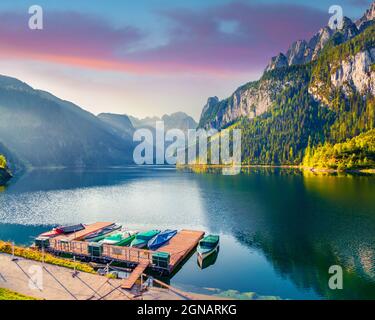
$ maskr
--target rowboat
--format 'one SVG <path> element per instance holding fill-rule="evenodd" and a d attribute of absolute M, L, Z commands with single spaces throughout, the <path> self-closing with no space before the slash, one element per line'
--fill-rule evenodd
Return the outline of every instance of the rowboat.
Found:
<path fill-rule="evenodd" d="M 110 235 L 104 238 L 105 239 L 99 242 L 102 244 L 106 244 L 120 246 L 128 246 L 135 238 L 138 233 L 139 232 L 133 231 L 120 231 L 122 232 L 117 232 Z"/>
<path fill-rule="evenodd" d="M 197 261 L 198 265 L 202 270 L 207 268 L 215 264 L 217 259 L 220 248 L 219 247 L 216 251 L 207 257 L 203 259 L 203 258 L 198 255 L 198 257 Z"/>
<path fill-rule="evenodd" d="M 110 234 L 122 228 L 122 226 L 118 224 L 113 224 L 109 226 L 101 229 L 95 232 L 90 234 L 84 238 L 85 241 L 90 242 L 98 242 L 102 240 Z"/>
<path fill-rule="evenodd" d="M 217 235 L 209 235 L 200 240 L 200 241 L 197 248 L 198 258 L 199 259 L 203 260 L 207 258 L 218 251 L 219 247 L 219 243 L 220 237 Z"/>
<path fill-rule="evenodd" d="M 148 243 L 148 248 L 151 250 L 156 250 L 164 245 L 172 238 L 177 234 L 177 230 L 166 230 L 162 232 L 153 237 Z"/>
<path fill-rule="evenodd" d="M 56 231 L 62 234 L 67 234 L 77 232 L 85 229 L 85 226 L 82 224 L 78 224 L 76 225 L 66 226 L 62 226 L 55 228 Z"/>
<path fill-rule="evenodd" d="M 50 231 L 45 232 L 40 235 L 40 237 L 46 237 L 50 238 L 55 237 L 59 235 L 72 233 L 80 231 L 86 228 L 85 227 L 83 224 L 79 224 L 77 225 L 61 226 L 54 228 Z"/>
<path fill-rule="evenodd" d="M 158 230 L 150 230 L 150 231 L 139 233 L 138 233 L 133 241 L 132 241 L 130 246 L 136 248 L 145 248 L 150 240 L 158 234 L 161 232 Z"/>

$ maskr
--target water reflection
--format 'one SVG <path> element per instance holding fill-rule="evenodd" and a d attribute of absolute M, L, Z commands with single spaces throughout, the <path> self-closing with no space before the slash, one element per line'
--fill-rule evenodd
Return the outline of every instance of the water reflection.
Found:
<path fill-rule="evenodd" d="M 341 175 L 329 176 L 312 174 L 297 170 L 263 169 L 246 169 L 246 174 L 231 176 L 209 173 L 198 174 L 176 171 L 172 168 L 150 167 L 95 171 L 33 171 L 21 177 L 0 194 L 0 238 L 12 239 L 22 243 L 29 243 L 31 235 L 35 235 L 48 228 L 34 225 L 63 224 L 104 220 L 115 221 L 135 229 L 160 228 L 194 228 L 221 235 L 221 252 L 209 267 L 199 270 L 195 256 L 170 280 L 173 285 L 191 285 L 218 288 L 225 290 L 254 291 L 263 295 L 273 295 L 285 298 L 350 298 L 375 299 L 375 196 L 375 178 L 371 176 Z M 328 289 L 328 268 L 335 263 L 344 267 L 344 291 L 333 291 Z M 228 270 L 234 270 L 229 277 Z"/>

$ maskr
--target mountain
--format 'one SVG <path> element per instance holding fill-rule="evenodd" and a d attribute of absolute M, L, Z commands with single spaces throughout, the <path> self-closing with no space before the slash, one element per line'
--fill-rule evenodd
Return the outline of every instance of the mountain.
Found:
<path fill-rule="evenodd" d="M 135 129 L 131 121 L 127 115 L 122 115 L 107 113 L 102 113 L 98 115 L 98 118 L 109 125 L 109 129 L 115 134 L 120 136 L 125 139 L 131 140 L 133 136 Z"/>
<path fill-rule="evenodd" d="M 185 132 L 190 129 L 196 129 L 197 125 L 198 125 L 195 120 L 184 112 L 178 112 L 168 115 L 163 115 L 161 118 L 157 117 L 147 117 L 143 119 L 139 119 L 135 117 L 129 116 L 129 118 L 135 128 L 144 128 L 155 129 L 156 122 L 160 121 L 164 122 L 165 131 L 173 129 L 179 129 Z"/>
<path fill-rule="evenodd" d="M 132 162 L 132 142 L 131 138 L 125 138 L 116 133 L 103 121 L 72 103 L 58 98 L 49 93 L 35 89 L 16 79 L 0 75 L 0 142 L 7 148 L 8 152 L 28 166 L 39 167 L 61 167 L 90 167 L 120 165 Z"/>
<path fill-rule="evenodd" d="M 259 164 L 298 164 L 302 162 L 307 146 L 313 147 L 328 142 L 333 144 L 343 142 L 375 127 L 375 90 L 375 24 L 370 23 L 373 19 L 374 2 L 360 22 L 353 23 L 350 19 L 345 18 L 343 30 L 334 32 L 327 27 L 323 28 L 308 42 L 302 41 L 295 42 L 286 53 L 273 58 L 263 75 L 258 81 L 250 82 L 240 87 L 228 98 L 220 101 L 215 97 L 209 99 L 202 112 L 199 127 L 220 129 L 236 127 L 242 130 L 242 154 L 244 163 Z M 361 25 L 361 30 L 356 26 Z"/>
<path fill-rule="evenodd" d="M 359 19 L 356 23 L 357 28 L 361 31 L 368 27 L 369 26 L 374 23 L 375 17 L 375 2 L 373 2 L 369 9 L 366 11 L 362 18 Z"/>
<path fill-rule="evenodd" d="M 351 19 L 344 17 L 343 22 L 343 26 L 341 30 L 333 30 L 328 26 L 325 27 L 319 30 L 308 42 L 304 40 L 299 40 L 293 43 L 285 55 L 281 53 L 277 56 L 272 58 L 265 71 L 271 71 L 275 69 L 288 66 L 305 64 L 317 59 L 324 48 L 329 41 L 334 38 L 337 45 L 345 42 L 351 39 L 360 33 L 355 23 L 353 23 Z"/>

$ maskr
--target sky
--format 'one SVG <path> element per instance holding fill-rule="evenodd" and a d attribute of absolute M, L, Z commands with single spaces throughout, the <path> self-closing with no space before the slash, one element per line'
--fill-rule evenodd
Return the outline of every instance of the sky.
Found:
<path fill-rule="evenodd" d="M 316 0 L 312 1 L 290 0 L 279 1 L 271 0 L 172 0 L 108 0 L 104 1 L 82 0 L 36 0 L 32 1 L 14 0 L 1 0 L 0 5 L 0 74 L 16 77 L 35 88 L 48 91 L 59 97 L 73 102 L 95 114 L 106 112 L 134 115 L 138 117 L 157 116 L 178 111 L 184 111 L 198 120 L 203 107 L 209 96 L 217 96 L 222 99 L 230 95 L 239 86 L 259 78 L 271 57 L 287 50 L 291 43 L 300 39 L 307 39 L 328 23 L 329 17 L 328 10 L 331 5 L 341 5 L 345 15 L 353 19 L 359 18 L 370 5 L 371 0 Z M 28 26 L 30 6 L 36 4 L 43 8 L 43 30 L 31 30 Z"/>

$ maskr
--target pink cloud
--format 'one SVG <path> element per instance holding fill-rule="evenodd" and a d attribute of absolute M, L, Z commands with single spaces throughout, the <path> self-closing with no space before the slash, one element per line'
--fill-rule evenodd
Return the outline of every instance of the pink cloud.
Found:
<path fill-rule="evenodd" d="M 249 72 L 263 69 L 270 57 L 287 48 L 295 40 L 309 37 L 328 21 L 325 13 L 308 7 L 293 5 L 249 5 L 241 3 L 206 8 L 204 11 L 189 11 L 183 10 L 163 11 L 158 13 L 162 18 L 171 20 L 173 26 L 168 32 L 168 44 L 151 49 L 130 50 L 147 36 L 133 26 L 117 29 L 107 22 L 99 18 L 71 12 L 53 12 L 45 14 L 45 29 L 41 31 L 32 31 L 28 29 L 25 17 L 12 13 L 0 13 L 0 57 L 6 57 L 47 61 L 95 69 L 115 70 L 139 74 L 188 72 L 195 73 L 207 73 L 220 75 Z M 235 22 L 235 29 L 231 32 L 225 32 L 219 27 L 222 21 Z"/>

